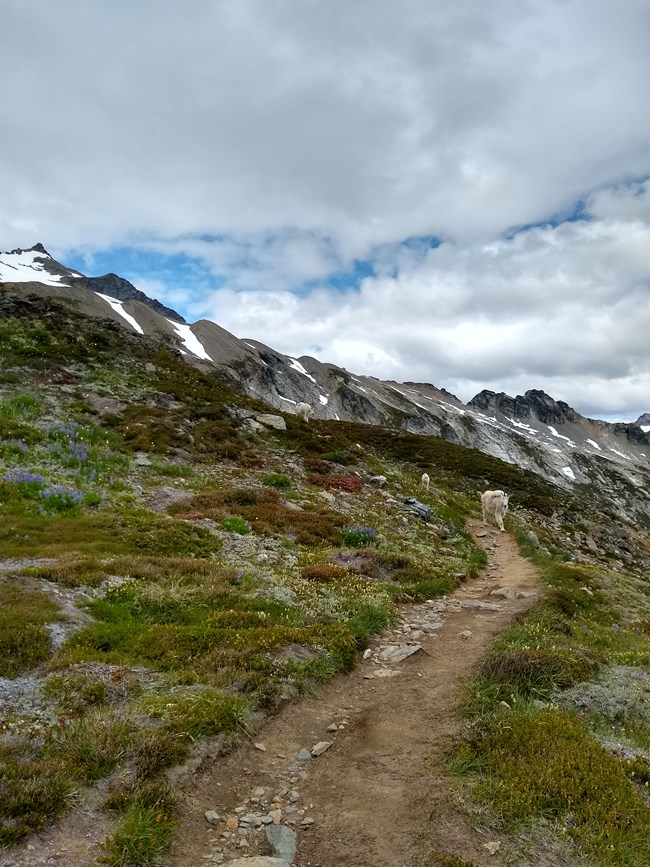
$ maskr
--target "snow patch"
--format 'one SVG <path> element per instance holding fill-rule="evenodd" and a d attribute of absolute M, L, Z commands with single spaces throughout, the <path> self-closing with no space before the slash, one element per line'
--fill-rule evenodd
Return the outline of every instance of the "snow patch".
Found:
<path fill-rule="evenodd" d="M 562 473 L 572 480 L 575 481 L 576 477 L 574 471 L 568 466 L 562 468 Z"/>
<path fill-rule="evenodd" d="M 614 453 L 623 458 L 626 460 L 630 460 L 629 456 L 628 456 L 621 452 L 613 448 L 608 449 Z"/>
<path fill-rule="evenodd" d="M 123 308 L 123 302 L 102 293 L 96 292 L 95 294 L 111 306 L 111 308 L 123 318 L 140 334 L 144 334 L 143 330 L 135 318 L 126 312 Z"/>
<path fill-rule="evenodd" d="M 208 354 L 203 346 L 198 339 L 193 333 L 189 325 L 175 322 L 169 319 L 166 320 L 174 327 L 174 329 L 188 350 L 194 355 L 201 359 L 214 361 Z"/>
<path fill-rule="evenodd" d="M 590 439 L 587 439 L 586 442 L 587 442 L 592 446 L 599 451 L 601 451 L 602 450 L 600 446 L 594 441 Z"/>
<path fill-rule="evenodd" d="M 319 400 L 322 405 L 327 405 L 329 400 L 329 395 L 325 395 L 321 394 L 319 396 Z"/>
<path fill-rule="evenodd" d="M 557 430 L 552 426 L 548 425 L 549 430 L 550 430 L 552 435 L 556 437 L 564 440 L 569 443 L 570 446 L 575 447 L 575 444 L 569 437 L 559 434 Z"/>
<path fill-rule="evenodd" d="M 46 265 L 41 261 L 36 262 L 37 258 L 53 261 L 50 257 L 36 251 L 23 251 L 19 253 L 0 253 L 0 282 L 37 282 L 52 286 L 66 286 L 70 285 L 63 276 L 53 274 L 46 270 Z"/>
<path fill-rule="evenodd" d="M 534 435 L 538 435 L 538 431 L 533 428 L 529 425 L 525 423 L 506 417 L 511 424 L 516 427 L 524 430 Z"/>
<path fill-rule="evenodd" d="M 279 399 L 280 399 L 291 404 L 296 405 L 297 402 L 295 401 L 282 396 L 283 395 L 278 394 Z"/>
<path fill-rule="evenodd" d="M 647 433 L 650 432 L 650 425 L 641 425 L 642 432 L 643 431 Z"/>
<path fill-rule="evenodd" d="M 290 366 L 294 369 L 302 374 L 316 384 L 318 384 L 313 376 L 309 374 L 301 363 L 294 358 L 288 356 Z"/>

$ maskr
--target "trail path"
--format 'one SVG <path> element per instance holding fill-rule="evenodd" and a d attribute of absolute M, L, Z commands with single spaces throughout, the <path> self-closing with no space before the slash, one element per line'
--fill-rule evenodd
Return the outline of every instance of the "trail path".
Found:
<path fill-rule="evenodd" d="M 487 551 L 489 564 L 483 576 L 466 582 L 444 601 L 443 625 L 427 634 L 408 626 L 422 625 L 427 606 L 400 606 L 401 622 L 375 642 L 374 647 L 420 642 L 425 650 L 385 668 L 369 658 L 349 675 L 338 678 L 308 698 L 286 707 L 257 733 L 253 741 L 265 745 L 263 752 L 250 742 L 181 783 L 182 821 L 175 848 L 165 862 L 171 867 L 187 867 L 268 852 L 262 831 L 251 831 L 242 839 L 236 830 L 225 840 L 223 819 L 237 810 L 266 812 L 274 795 L 281 795 L 282 821 L 295 829 L 299 838 L 295 863 L 301 867 L 413 867 L 435 848 L 472 860 L 479 867 L 499 865 L 499 855 L 491 856 L 483 845 L 499 838 L 474 831 L 450 799 L 450 786 L 440 760 L 463 725 L 457 714 L 463 681 L 470 676 L 499 633 L 534 602 L 539 590 L 537 569 L 520 556 L 515 542 L 508 534 L 485 530 L 478 521 L 470 521 L 470 529 Z M 295 760 L 299 750 L 322 741 L 334 741 L 322 756 L 305 762 Z M 513 600 L 489 595 L 491 590 L 509 587 L 526 594 Z M 212 808 L 223 818 L 217 826 L 207 824 L 204 813 Z M 471 599 L 498 605 L 498 610 L 465 607 Z M 259 805 L 250 801 L 257 786 L 265 789 Z M 333 722 L 344 726 L 335 733 L 325 731 Z M 381 676 L 381 672 L 398 672 L 393 676 Z M 429 616 L 440 606 L 428 608 Z"/>

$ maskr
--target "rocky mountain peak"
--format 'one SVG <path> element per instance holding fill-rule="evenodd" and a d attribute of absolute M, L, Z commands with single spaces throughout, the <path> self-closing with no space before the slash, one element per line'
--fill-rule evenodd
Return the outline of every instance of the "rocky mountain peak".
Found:
<path fill-rule="evenodd" d="M 113 273 L 108 273 L 102 276 L 84 278 L 84 285 L 92 291 L 106 295 L 123 302 L 131 300 L 135 300 L 145 304 L 161 315 L 176 322 L 185 324 L 185 319 L 173 309 L 167 307 L 155 299 L 151 299 L 127 280 Z"/>
<path fill-rule="evenodd" d="M 635 424 L 639 426 L 650 426 L 650 413 L 644 413 L 636 420 Z"/>
<path fill-rule="evenodd" d="M 557 401 L 542 390 L 532 389 L 526 391 L 524 395 L 510 396 L 504 392 L 498 393 L 488 390 L 483 390 L 468 402 L 467 406 L 486 412 L 499 413 L 513 419 L 520 421 L 535 419 L 545 424 L 562 424 L 580 421 L 582 417 L 571 407 L 563 401 Z"/>

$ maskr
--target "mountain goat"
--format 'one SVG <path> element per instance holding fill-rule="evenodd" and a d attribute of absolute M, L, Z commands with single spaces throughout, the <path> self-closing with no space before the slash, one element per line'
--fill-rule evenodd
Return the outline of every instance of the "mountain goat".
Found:
<path fill-rule="evenodd" d="M 484 526 L 491 522 L 498 527 L 502 532 L 505 531 L 503 523 L 503 519 L 508 509 L 509 495 L 500 490 L 486 491 L 481 494 L 481 500 Z"/>
<path fill-rule="evenodd" d="M 314 412 L 313 407 L 309 404 L 305 402 L 297 403 L 295 410 L 296 414 L 300 417 L 307 423 L 312 416 L 313 418 Z"/>
<path fill-rule="evenodd" d="M 422 480 L 421 478 L 422 486 L 426 492 L 429 490 L 429 484 L 431 480 L 428 473 L 422 473 Z"/>

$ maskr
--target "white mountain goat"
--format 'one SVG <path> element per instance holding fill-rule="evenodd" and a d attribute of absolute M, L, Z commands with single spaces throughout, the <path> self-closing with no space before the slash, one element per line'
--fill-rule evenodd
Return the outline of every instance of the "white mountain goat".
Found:
<path fill-rule="evenodd" d="M 307 423 L 312 416 L 313 418 L 314 412 L 313 408 L 310 404 L 303 402 L 297 404 L 295 410 L 296 414 L 302 418 Z"/>
<path fill-rule="evenodd" d="M 500 490 L 486 491 L 481 494 L 481 499 L 484 525 L 491 523 L 497 526 L 502 532 L 505 531 L 503 520 L 508 509 L 509 495 Z"/>
<path fill-rule="evenodd" d="M 426 472 L 422 474 L 421 480 L 421 484 L 424 489 L 428 491 L 430 486 L 430 478 L 429 476 Z"/>

